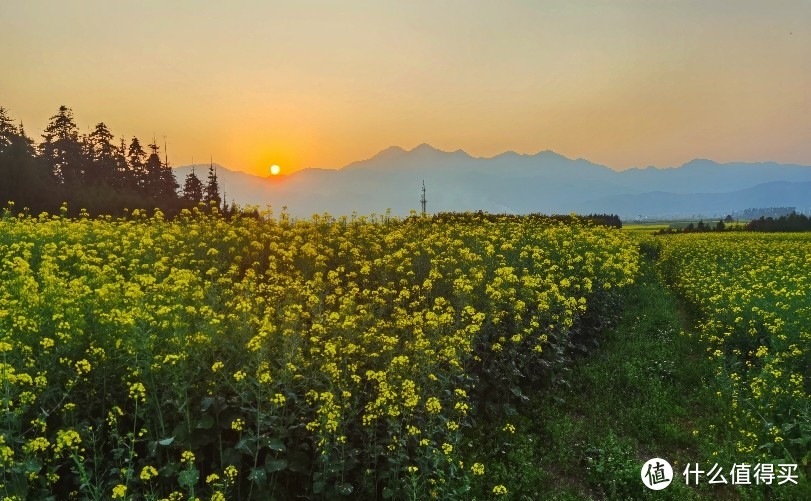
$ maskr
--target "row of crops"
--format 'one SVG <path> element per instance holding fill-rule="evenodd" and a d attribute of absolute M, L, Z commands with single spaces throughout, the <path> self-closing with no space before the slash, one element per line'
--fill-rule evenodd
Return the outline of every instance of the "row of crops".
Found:
<path fill-rule="evenodd" d="M 632 283 L 638 271 L 638 248 L 618 231 L 582 223 L 528 218 L 486 219 L 471 214 L 445 220 L 319 217 L 293 222 L 284 217 L 227 220 L 195 211 L 170 221 L 136 212 L 126 220 L 2 215 L 0 231 L 0 493 L 18 499 L 47 497 L 50 493 L 93 499 L 126 498 L 282 499 L 298 495 L 397 498 L 452 497 L 474 487 L 495 497 L 509 490 L 488 480 L 486 464 L 475 460 L 475 445 L 464 439 L 465 431 L 485 420 L 508 434 L 512 431 L 508 416 L 483 412 L 485 407 L 520 393 L 519 379 L 553 374 L 589 312 L 617 289 Z M 787 364 L 787 347 L 770 345 L 766 360 Z"/>
<path fill-rule="evenodd" d="M 716 382 L 717 397 L 723 400 L 731 413 L 726 429 L 732 434 L 738 462 L 776 462 L 797 464 L 806 469 L 811 461 L 811 237 L 807 234 L 766 234 L 733 233 L 716 235 L 685 235 L 665 238 L 661 263 L 663 276 L 683 297 L 697 322 L 697 333 L 707 346 L 707 354 L 717 367 Z"/>

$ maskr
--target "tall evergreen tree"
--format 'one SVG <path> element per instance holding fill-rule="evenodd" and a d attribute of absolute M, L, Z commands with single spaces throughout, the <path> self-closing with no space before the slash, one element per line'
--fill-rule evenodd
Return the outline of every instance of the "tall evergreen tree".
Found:
<path fill-rule="evenodd" d="M 160 148 L 154 142 L 148 146 L 152 150 L 147 159 L 144 167 L 145 175 L 144 179 L 145 181 L 144 186 L 147 193 L 155 199 L 167 202 L 174 201 L 177 197 L 177 191 L 178 185 L 171 168 L 160 159 Z"/>
<path fill-rule="evenodd" d="M 112 185 L 116 176 L 117 164 L 117 151 L 116 147 L 113 143 L 113 135 L 103 122 L 96 125 L 95 129 L 86 137 L 86 159 L 85 178 L 88 183 L 103 183 Z"/>
<path fill-rule="evenodd" d="M 220 208 L 221 204 L 221 198 L 217 175 L 212 161 L 209 168 L 207 184 L 205 190 L 204 201 L 208 207 L 212 202 L 216 203 L 217 208 Z"/>
<path fill-rule="evenodd" d="M 127 161 L 129 169 L 129 174 L 128 178 L 133 187 L 145 191 L 145 184 L 146 172 L 145 168 L 147 156 L 137 137 L 133 136 L 132 140 L 127 151 Z"/>
<path fill-rule="evenodd" d="M 52 176 L 44 165 L 36 156 L 33 140 L 26 135 L 22 124 L 18 127 L 14 125 L 5 108 L 0 107 L 0 207 L 11 200 L 20 208 L 28 207 L 36 213 L 45 210 L 53 210 L 56 205 L 53 201 L 56 197 L 56 185 Z"/>
<path fill-rule="evenodd" d="M 143 185 L 146 192 L 147 193 L 155 198 L 159 198 L 160 171 L 159 173 L 162 163 L 159 154 L 159 148 L 154 142 L 148 145 L 151 151 L 146 160 L 144 167 L 144 172 Z"/>
<path fill-rule="evenodd" d="M 17 130 L 17 136 L 21 143 L 21 147 L 25 152 L 25 154 L 32 157 L 36 157 L 37 153 L 33 138 L 32 140 L 25 132 L 22 120 Z"/>
<path fill-rule="evenodd" d="M 55 177 L 62 183 L 74 183 L 82 180 L 83 172 L 82 150 L 77 126 L 74 121 L 72 110 L 64 105 L 59 108 L 58 113 L 52 117 L 42 136 L 44 140 L 40 145 L 40 153 L 41 157 L 51 169 Z"/>
<path fill-rule="evenodd" d="M 203 185 L 200 179 L 196 175 L 193 166 L 192 171 L 186 176 L 183 189 L 183 198 L 190 204 L 195 206 L 203 200 Z"/>
<path fill-rule="evenodd" d="M 162 165 L 159 171 L 159 192 L 162 199 L 167 202 L 172 201 L 172 202 L 177 201 L 179 185 L 172 169 L 168 162 L 168 157 Z"/>
<path fill-rule="evenodd" d="M 0 154 L 3 154 L 11 145 L 18 132 L 17 128 L 13 123 L 12 119 L 8 116 L 8 112 L 4 107 L 0 107 Z"/>
<path fill-rule="evenodd" d="M 115 171 L 112 184 L 117 188 L 124 189 L 133 189 L 137 188 L 137 180 L 134 174 L 130 169 L 127 160 L 127 149 L 124 136 L 122 136 L 114 154 L 115 164 Z"/>

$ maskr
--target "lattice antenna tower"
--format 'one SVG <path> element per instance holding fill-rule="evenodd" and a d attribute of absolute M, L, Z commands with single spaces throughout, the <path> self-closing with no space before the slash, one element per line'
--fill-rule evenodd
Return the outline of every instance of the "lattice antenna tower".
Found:
<path fill-rule="evenodd" d="M 427 200 L 426 197 L 426 190 L 424 180 L 422 182 L 422 194 L 420 199 L 422 215 L 425 215 L 426 213 Z"/>

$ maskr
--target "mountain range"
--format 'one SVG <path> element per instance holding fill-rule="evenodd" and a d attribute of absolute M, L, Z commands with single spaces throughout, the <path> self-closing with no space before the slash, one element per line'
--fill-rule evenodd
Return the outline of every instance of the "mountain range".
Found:
<path fill-rule="evenodd" d="M 217 166 L 218 180 L 227 201 L 245 205 L 271 206 L 276 213 L 284 206 L 293 217 L 307 217 L 313 214 L 327 212 L 336 215 L 385 213 L 388 208 L 396 215 L 406 215 L 412 210 L 420 210 L 421 183 L 425 182 L 428 212 L 479 210 L 501 213 L 614 213 L 625 219 L 643 218 L 716 217 L 749 208 L 794 207 L 803 212 L 811 211 L 811 166 L 770 163 L 717 163 L 710 160 L 698 159 L 674 168 L 635 168 L 619 171 L 581 159 L 570 159 L 549 150 L 532 155 L 508 152 L 489 158 L 474 157 L 461 150 L 446 153 L 424 143 L 410 151 L 397 147 L 391 147 L 366 160 L 354 162 L 340 169 L 307 168 L 288 175 L 262 177 Z M 176 167 L 175 173 L 180 184 L 193 166 L 204 183 L 208 165 Z"/>

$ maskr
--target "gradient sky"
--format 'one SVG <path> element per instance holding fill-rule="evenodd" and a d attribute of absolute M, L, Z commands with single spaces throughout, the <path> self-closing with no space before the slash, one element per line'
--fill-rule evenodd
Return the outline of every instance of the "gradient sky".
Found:
<path fill-rule="evenodd" d="M 475 156 L 491 156 L 507 150 L 528 153 L 549 149 L 570 157 L 581 157 L 619 169 L 637 166 L 676 166 L 697 157 L 725 161 L 774 161 L 811 165 L 811 0 L 689 0 L 421 1 L 396 2 L 376 1 L 171 1 L 24 1 L 0 3 L 0 102 L 37 140 L 49 117 L 63 104 L 72 107 L 82 131 L 103 120 L 117 136 L 167 139 L 171 164 L 213 160 L 231 168 L 264 175 L 274 162 L 286 172 L 306 167 L 339 167 L 395 144 L 409 149 L 424 141 L 443 150 L 463 149 Z"/>

